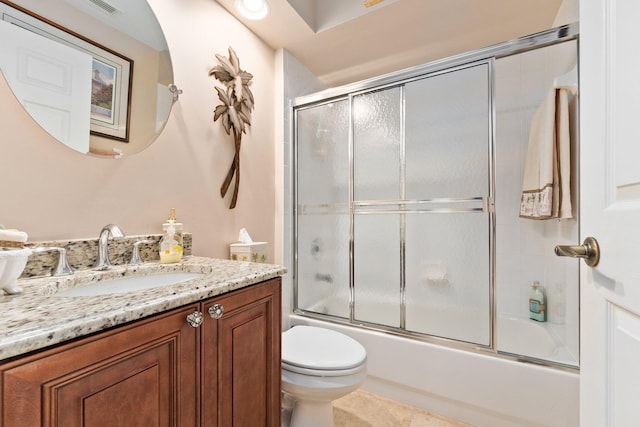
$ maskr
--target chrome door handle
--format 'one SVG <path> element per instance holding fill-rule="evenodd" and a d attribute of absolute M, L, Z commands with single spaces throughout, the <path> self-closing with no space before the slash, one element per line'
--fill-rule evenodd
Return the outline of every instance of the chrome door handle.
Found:
<path fill-rule="evenodd" d="M 586 237 L 582 245 L 576 246 L 561 246 L 559 245 L 555 247 L 555 254 L 558 256 L 564 256 L 576 258 L 583 258 L 588 266 L 594 267 L 598 264 L 600 257 L 600 249 L 597 240 L 592 237 Z"/>

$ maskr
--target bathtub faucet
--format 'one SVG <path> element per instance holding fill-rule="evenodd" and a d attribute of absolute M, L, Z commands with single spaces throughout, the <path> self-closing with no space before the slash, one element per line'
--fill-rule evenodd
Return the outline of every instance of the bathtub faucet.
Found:
<path fill-rule="evenodd" d="M 326 274 L 316 273 L 315 278 L 316 281 L 323 281 L 328 283 L 331 284 L 333 283 L 333 279 L 331 274 Z"/>

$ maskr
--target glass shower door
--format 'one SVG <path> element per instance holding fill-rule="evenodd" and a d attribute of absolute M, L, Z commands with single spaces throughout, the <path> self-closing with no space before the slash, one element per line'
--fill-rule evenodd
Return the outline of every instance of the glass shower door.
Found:
<path fill-rule="evenodd" d="M 400 327 L 401 293 L 400 222 L 400 214 L 386 212 L 384 202 L 389 200 L 396 201 L 401 197 L 402 124 L 401 87 L 387 89 L 353 96 L 353 190 L 354 208 L 353 225 L 354 319 L 385 326 Z"/>
<path fill-rule="evenodd" d="M 353 228 L 354 320 L 429 335 L 470 342 L 490 346 L 491 251 L 490 247 L 491 219 L 488 207 L 491 199 L 490 160 L 491 147 L 490 80 L 489 63 L 484 62 L 417 79 L 397 86 L 353 95 Z"/>
<path fill-rule="evenodd" d="M 570 96 L 571 169 L 573 219 L 535 221 L 519 218 L 523 174 L 533 115 L 558 78 L 576 70 L 577 34 L 564 34 L 565 28 L 504 44 L 500 49 L 471 54 L 349 86 L 298 99 L 294 111 L 294 303 L 295 312 L 324 320 L 467 349 L 482 349 L 509 358 L 570 367 L 579 366 L 579 268 L 555 256 L 552 247 L 562 241 L 573 245 L 578 239 L 579 196 L 575 174 L 579 172 L 578 99 Z M 541 282 L 547 293 L 547 322 L 529 320 L 529 294 L 534 281 Z M 548 45 L 550 36 L 564 39 Z"/>
<path fill-rule="evenodd" d="M 491 194 L 490 171 L 491 133 L 489 63 L 482 63 L 407 83 L 405 88 L 406 188 L 406 199 L 413 202 L 419 201 L 412 212 L 406 214 L 406 330 L 490 346 L 490 302 L 491 288 L 490 273 L 490 215 L 488 208 Z"/>
<path fill-rule="evenodd" d="M 296 153 L 297 157 L 296 166 L 297 179 L 296 198 L 297 265 L 296 270 L 298 284 L 296 294 L 298 308 L 313 312 L 346 318 L 350 318 L 349 241 L 349 228 L 350 224 L 349 207 L 349 106 L 347 100 L 340 100 L 297 111 L 296 118 L 297 140 Z"/>

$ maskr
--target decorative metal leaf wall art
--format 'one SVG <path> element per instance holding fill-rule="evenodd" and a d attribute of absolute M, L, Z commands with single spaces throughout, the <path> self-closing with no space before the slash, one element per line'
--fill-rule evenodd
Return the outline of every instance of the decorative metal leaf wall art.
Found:
<path fill-rule="evenodd" d="M 220 119 L 224 129 L 228 135 L 233 134 L 235 149 L 234 158 L 224 181 L 220 189 L 221 197 L 225 197 L 232 179 L 235 175 L 235 182 L 233 194 L 229 208 L 232 209 L 236 207 L 240 178 L 240 153 L 242 134 L 246 134 L 246 128 L 251 125 L 250 114 L 254 107 L 254 98 L 249 86 L 252 80 L 253 75 L 241 69 L 239 60 L 233 49 L 229 47 L 229 58 L 216 54 L 219 64 L 209 70 L 209 76 L 213 76 L 222 83 L 223 87 L 215 86 L 218 96 L 222 103 L 215 108 L 213 118 L 214 122 Z"/>

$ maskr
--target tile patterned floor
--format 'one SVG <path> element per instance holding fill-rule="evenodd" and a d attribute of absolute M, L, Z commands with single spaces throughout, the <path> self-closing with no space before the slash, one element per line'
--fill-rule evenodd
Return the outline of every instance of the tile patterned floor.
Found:
<path fill-rule="evenodd" d="M 385 398 L 363 390 L 358 390 L 333 402 L 335 427 L 469 427 L 469 425 L 455 420 L 450 419 L 401 403 Z"/>

